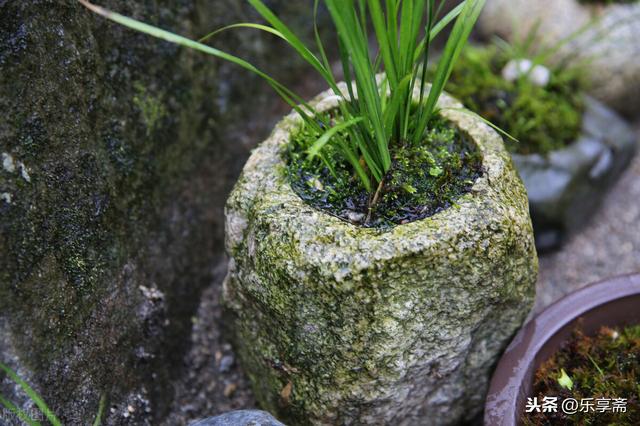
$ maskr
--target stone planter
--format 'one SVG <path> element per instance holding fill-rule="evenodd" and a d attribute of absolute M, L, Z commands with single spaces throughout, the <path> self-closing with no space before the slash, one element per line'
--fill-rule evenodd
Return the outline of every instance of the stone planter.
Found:
<path fill-rule="evenodd" d="M 626 114 L 634 114 L 640 106 L 640 19 L 640 4 L 617 4 L 606 6 L 583 5 L 577 0 L 489 0 L 480 19 L 480 27 L 487 35 L 496 33 L 510 41 L 514 36 L 514 28 L 520 37 L 525 37 L 536 23 L 541 22 L 537 41 L 552 46 L 589 23 L 594 15 L 602 19 L 563 50 L 559 54 L 578 54 L 578 60 L 588 60 L 594 85 L 594 96 Z"/>
<path fill-rule="evenodd" d="M 442 113 L 472 137 L 482 154 L 485 173 L 476 182 L 471 192 L 461 197 L 457 205 L 424 220 L 395 227 L 388 231 L 360 228 L 308 206 L 293 191 L 282 170 L 284 165 L 281 153 L 289 141 L 290 133 L 302 122 L 295 113 L 285 118 L 253 153 L 226 205 L 227 250 L 231 260 L 223 291 L 240 360 L 252 382 L 260 405 L 292 424 L 454 424 L 480 415 L 491 369 L 505 345 L 526 317 L 534 299 L 537 263 L 526 193 L 499 136 L 477 118 L 459 111 L 446 110 Z M 314 100 L 319 111 L 336 107 L 338 98 L 326 92 Z M 440 107 L 461 105 L 448 96 L 442 95 Z"/>
<path fill-rule="evenodd" d="M 587 334 L 596 333 L 602 326 L 621 327 L 640 324 L 640 275 L 631 275 L 614 278 L 583 288 L 567 296 L 549 307 L 527 324 L 518 334 L 508 348 L 499 363 L 493 378 L 486 404 L 484 417 L 485 425 L 500 426 L 515 426 L 521 424 L 521 417 L 525 411 L 526 398 L 532 393 L 534 375 L 538 368 L 557 351 L 570 336 L 580 322 L 581 329 Z"/>
<path fill-rule="evenodd" d="M 587 222 L 601 202 L 607 190 L 619 177 L 631 160 L 636 150 L 636 135 L 632 128 L 613 111 L 594 99 L 587 98 L 586 108 L 583 119 L 582 133 L 579 139 L 564 149 L 552 152 L 546 156 L 513 154 L 513 159 L 528 192 L 537 245 L 539 249 L 549 249 L 558 246 L 567 234 L 578 229 Z"/>

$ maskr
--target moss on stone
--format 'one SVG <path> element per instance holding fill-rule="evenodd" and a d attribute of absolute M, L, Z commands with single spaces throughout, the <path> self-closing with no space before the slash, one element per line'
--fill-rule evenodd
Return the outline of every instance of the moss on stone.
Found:
<path fill-rule="evenodd" d="M 147 129 L 147 135 L 150 136 L 158 125 L 160 120 L 166 116 L 167 112 L 164 104 L 160 95 L 156 95 L 150 94 L 143 84 L 137 81 L 134 86 L 136 93 L 133 97 L 133 104 L 139 109 Z"/>
<path fill-rule="evenodd" d="M 586 85 L 582 71 L 578 68 L 561 68 L 553 71 L 547 87 L 538 87 L 527 79 L 510 82 L 501 77 L 502 70 L 510 58 L 495 46 L 480 47 L 466 46 L 447 86 L 447 91 L 460 100 L 470 109 L 476 112 L 516 138 L 520 142 L 508 141 L 507 148 L 512 152 L 523 154 L 545 154 L 564 147 L 575 141 L 580 133 L 584 107 L 583 94 Z"/>
<path fill-rule="evenodd" d="M 0 2 L 0 111 L 0 156 L 5 152 L 27 169 L 29 181 L 18 166 L 10 172 L 0 165 L 0 196 L 0 221 L 0 315 L 7 318 L 12 347 L 25 370 L 33 371 L 33 384 L 66 424 L 82 424 L 95 415 L 100 397 L 104 392 L 115 409 L 104 422 L 118 425 L 130 398 L 140 403 L 126 421 L 137 424 L 157 424 L 173 398 L 169 375 L 181 373 L 180 369 L 166 367 L 180 365 L 202 289 L 212 284 L 212 265 L 223 259 L 223 202 L 248 154 L 251 139 L 268 133 L 269 115 L 261 112 L 253 122 L 248 111 L 274 110 L 275 96 L 262 80 L 230 65 L 120 27 L 92 14 L 75 0 Z M 100 5 L 194 38 L 231 21 L 253 19 L 249 5 L 234 0 L 173 2 L 106 0 Z M 260 66 L 290 82 L 299 78 L 300 62 L 272 60 L 282 56 L 281 44 L 252 31 L 223 33 L 217 41 L 222 48 L 248 46 L 246 53 Z M 271 5 L 292 20 L 294 28 L 307 28 L 308 5 L 275 0 Z M 141 288 L 152 288 L 165 297 L 149 298 Z M 0 352 L 4 358 L 10 342 L 1 341 Z M 13 389 L 1 388 L 2 393 L 11 397 Z"/>
<path fill-rule="evenodd" d="M 548 359 L 536 372 L 533 392 L 540 402 L 544 396 L 555 397 L 562 399 L 573 398 L 580 402 L 585 398 L 594 398 L 592 409 L 578 412 L 572 415 L 566 415 L 559 409 L 557 413 L 533 413 L 524 417 L 523 421 L 527 425 L 588 425 L 592 424 L 623 425 L 637 424 L 640 419 L 640 324 L 621 329 L 604 327 L 594 336 L 587 336 L 578 328 L 562 348 Z M 612 412 L 612 399 L 625 398 L 626 412 Z M 596 412 L 596 399 L 607 399 L 610 409 L 602 412 Z M 561 383 L 562 371 L 568 376 L 571 385 Z"/>
<path fill-rule="evenodd" d="M 293 135 L 287 154 L 287 175 L 294 189 L 300 197 L 315 207 L 355 224 L 372 227 L 385 228 L 425 218 L 453 205 L 460 196 L 467 192 L 481 173 L 481 159 L 476 148 L 463 133 L 441 118 L 436 118 L 432 122 L 422 144 L 416 146 L 406 143 L 391 150 L 392 165 L 384 180 L 377 203 L 369 215 L 369 207 L 372 194 L 368 193 L 361 181 L 354 175 L 351 167 L 330 144 L 322 152 L 325 161 L 332 165 L 333 172 L 318 158 L 311 161 L 307 158 L 307 151 L 319 136 L 304 126 Z M 341 120 L 334 110 L 327 115 L 325 122 Z"/>
<path fill-rule="evenodd" d="M 422 220 L 396 226 L 386 231 L 357 226 L 314 208 L 299 197 L 282 169 L 291 137 L 301 127 L 301 118 L 293 113 L 277 125 L 270 138 L 255 149 L 227 203 L 227 250 L 232 259 L 223 290 L 241 363 L 251 378 L 258 402 L 290 424 L 419 424 L 428 414 L 435 424 L 458 424 L 479 414 L 493 364 L 515 330 L 520 326 L 533 300 L 537 265 L 526 194 L 499 136 L 473 116 L 444 108 L 457 108 L 461 105 L 445 94 L 441 99 L 442 115 L 473 139 L 481 154 L 485 173 L 477 179 L 471 191 L 461 196 L 456 206 Z M 323 92 L 313 103 L 321 112 L 336 108 L 335 97 Z"/>

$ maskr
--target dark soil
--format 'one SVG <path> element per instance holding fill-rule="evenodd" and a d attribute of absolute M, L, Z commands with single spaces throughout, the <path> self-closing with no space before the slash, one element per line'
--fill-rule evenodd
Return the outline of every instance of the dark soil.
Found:
<path fill-rule="evenodd" d="M 221 282 L 226 272 L 226 262 L 222 262 L 214 272 L 216 282 L 203 293 L 197 315 L 192 319 L 193 327 L 191 333 L 190 348 L 183 360 L 184 375 L 173 383 L 175 395 L 170 414 L 160 425 L 164 426 L 186 425 L 195 420 L 217 415 L 234 410 L 256 408 L 256 404 L 247 378 L 237 362 L 235 353 L 225 332 L 225 322 L 221 298 Z"/>
<path fill-rule="evenodd" d="M 612 329 L 603 327 L 595 336 L 587 336 L 578 328 L 570 340 L 553 356 L 540 367 L 535 376 L 534 393 L 540 402 L 545 397 L 558 397 L 558 413 L 535 413 L 523 419 L 526 425 L 640 425 L 640 326 L 633 326 L 623 329 Z M 573 398 L 580 402 L 587 398 L 594 398 L 592 406 L 586 405 L 585 411 L 569 415 L 563 413 L 560 405 L 561 401 L 568 398 Z M 626 398 L 626 412 L 613 412 L 613 402 L 608 403 L 611 410 L 596 412 L 597 399 L 604 399 L 612 401 L 617 398 Z M 564 370 L 572 385 L 561 386 L 559 378 Z"/>
<path fill-rule="evenodd" d="M 407 143 L 392 151 L 392 167 L 385 176 L 377 201 L 370 211 L 374 194 L 369 193 L 354 174 L 350 165 L 329 147 L 325 147 L 325 154 L 330 162 L 335 165 L 336 176 L 320 161 L 308 161 L 306 151 L 317 138 L 303 129 L 293 136 L 287 155 L 287 173 L 294 191 L 309 204 L 355 225 L 378 228 L 386 228 L 426 218 L 452 206 L 460 196 L 468 192 L 482 172 L 482 161 L 480 153 L 469 137 L 442 119 L 436 119 L 431 125 L 423 144 L 417 146 Z"/>

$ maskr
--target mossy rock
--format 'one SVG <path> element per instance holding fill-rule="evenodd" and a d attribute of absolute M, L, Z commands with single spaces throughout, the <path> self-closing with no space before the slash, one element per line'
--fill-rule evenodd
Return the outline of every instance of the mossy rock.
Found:
<path fill-rule="evenodd" d="M 483 32 L 490 35 L 496 33 L 507 40 L 511 40 L 515 37 L 525 37 L 539 22 L 540 26 L 535 43 L 552 46 L 589 24 L 593 18 L 598 18 L 597 22 L 558 52 L 556 59 L 569 55 L 579 62 L 586 61 L 589 65 L 587 69 L 593 84 L 593 96 L 627 115 L 635 114 L 640 104 L 640 22 L 640 3 L 618 2 L 590 2 L 586 3 L 576 0 L 533 1 L 525 0 L 492 0 L 487 3 L 478 23 Z"/>
<path fill-rule="evenodd" d="M 612 110 L 594 99 L 587 97 L 585 101 L 585 111 L 582 118 L 582 130 L 576 141 L 563 148 L 543 155 L 537 154 L 525 155 L 513 154 L 513 160 L 527 189 L 538 248 L 543 250 L 556 248 L 570 234 L 576 232 L 587 223 L 601 203 L 607 191 L 617 180 L 629 164 L 637 149 L 637 137 L 632 128 Z"/>
<path fill-rule="evenodd" d="M 583 67 L 555 69 L 546 87 L 539 87 L 528 81 L 516 83 L 505 81 L 502 71 L 510 56 L 501 54 L 496 46 L 478 47 L 469 46 L 462 54 L 459 66 L 452 75 L 447 89 L 469 107 L 519 140 L 506 142 L 527 190 L 538 248 L 544 250 L 557 248 L 569 234 L 578 230 L 592 217 L 607 191 L 627 167 L 636 151 L 636 136 L 629 124 L 614 111 L 598 101 L 584 94 L 585 85 L 580 74 Z"/>
<path fill-rule="evenodd" d="M 213 265 L 224 262 L 223 205 L 249 152 L 253 135 L 266 135 L 277 118 L 277 96 L 259 77 L 239 71 L 236 66 L 132 31 L 92 14 L 76 0 L 0 1 L 0 276 L 0 360 L 19 372 L 39 393 L 65 425 L 92 424 L 103 394 L 108 403 L 103 424 L 159 424 L 174 399 L 172 381 L 180 376 L 202 290 L 212 285 L 220 286 L 222 277 L 214 276 Z M 122 13 L 194 38 L 232 22 L 258 18 L 247 3 L 234 0 L 181 0 L 177 2 L 106 0 L 97 3 Z M 245 45 L 244 55 L 288 84 L 300 81 L 301 60 L 282 61 L 282 41 L 251 31 L 221 33 L 215 44 L 226 51 Z M 297 30 L 313 40 L 309 4 L 276 0 L 268 3 Z M 29 411 L 33 406 L 24 393 L 1 376 L 0 393 Z M 247 108 L 262 112 L 250 121 L 245 118 Z"/>
<path fill-rule="evenodd" d="M 292 424 L 423 424 L 427 416 L 432 424 L 454 424 L 475 418 L 481 411 L 491 369 L 514 332 L 520 327 L 533 303 L 538 266 L 526 193 L 499 135 L 476 117 L 450 108 L 441 114 L 467 133 L 481 152 L 484 173 L 456 205 L 431 217 L 383 231 L 356 226 L 310 207 L 293 191 L 285 175 L 283 154 L 293 132 L 301 125 L 300 117 L 292 113 L 277 125 L 271 136 L 254 151 L 228 200 L 226 210 L 226 247 L 231 260 L 223 291 L 239 355 L 261 405 Z M 320 112 L 336 107 L 338 99 L 327 91 L 313 102 Z M 460 107 L 450 96 L 442 95 L 440 107 Z"/>

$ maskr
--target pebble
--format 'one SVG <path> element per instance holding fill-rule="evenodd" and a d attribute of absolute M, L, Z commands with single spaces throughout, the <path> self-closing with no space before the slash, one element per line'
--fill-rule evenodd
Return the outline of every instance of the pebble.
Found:
<path fill-rule="evenodd" d="M 233 383 L 230 383 L 226 385 L 224 390 L 223 392 L 224 396 L 228 398 L 232 396 L 235 392 L 237 389 L 237 384 Z"/>
<path fill-rule="evenodd" d="M 352 211 L 349 211 L 347 214 L 348 220 L 354 223 L 360 223 L 364 220 L 365 216 L 365 214 Z"/>
<path fill-rule="evenodd" d="M 225 413 L 217 416 L 204 419 L 191 424 L 190 426 L 285 426 L 284 424 L 275 419 L 272 415 L 267 412 L 259 410 L 238 410 Z"/>
<path fill-rule="evenodd" d="M 219 372 L 224 373 L 230 370 L 233 365 L 235 360 L 233 356 L 234 355 L 225 355 L 220 359 L 219 368 L 218 367 Z"/>
<path fill-rule="evenodd" d="M 10 154 L 6 153 L 2 153 L 2 161 L 3 167 L 7 172 L 11 173 L 15 172 L 15 164 L 13 158 Z"/>
<path fill-rule="evenodd" d="M 535 85 L 541 87 L 546 87 L 550 81 L 551 73 L 549 69 L 541 65 L 535 65 L 530 59 L 513 59 L 507 63 L 502 72 L 502 75 L 505 80 L 512 82 L 525 75 L 528 73 L 529 80 Z"/>

